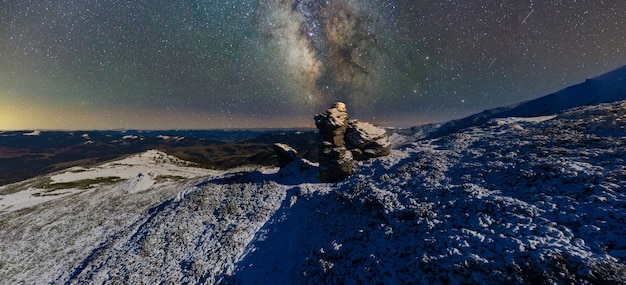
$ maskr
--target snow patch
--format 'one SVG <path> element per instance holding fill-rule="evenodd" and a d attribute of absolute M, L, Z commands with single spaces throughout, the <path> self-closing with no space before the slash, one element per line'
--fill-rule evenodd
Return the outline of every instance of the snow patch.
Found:
<path fill-rule="evenodd" d="M 38 130 L 34 130 L 36 131 L 33 131 L 29 133 L 25 133 L 22 135 L 27 136 L 37 136 L 41 135 L 42 131 Z"/>
<path fill-rule="evenodd" d="M 122 139 L 139 139 L 140 137 L 136 135 L 125 135 L 127 136 L 123 136 Z"/>

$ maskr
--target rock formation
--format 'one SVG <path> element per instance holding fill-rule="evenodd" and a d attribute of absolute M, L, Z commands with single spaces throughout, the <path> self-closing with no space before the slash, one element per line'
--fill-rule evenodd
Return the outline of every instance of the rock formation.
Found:
<path fill-rule="evenodd" d="M 347 147 L 352 153 L 355 160 L 363 160 L 388 155 L 391 151 L 391 145 L 388 138 L 387 132 L 383 129 L 366 122 L 360 122 L 356 120 L 351 120 L 345 134 L 345 139 Z"/>
<path fill-rule="evenodd" d="M 315 116 L 315 124 L 319 131 L 320 137 L 319 169 L 320 169 L 319 179 L 323 182 L 334 182 L 345 178 L 353 174 L 354 163 L 351 152 L 346 149 L 345 144 L 344 136 L 348 126 L 349 115 L 344 103 L 337 102 L 333 107 L 320 114 Z"/>
<path fill-rule="evenodd" d="M 291 183 L 298 183 L 313 182 L 306 179 L 315 176 L 311 172 L 316 171 L 317 167 L 307 159 L 300 158 L 298 153 L 295 149 L 288 145 L 283 143 L 275 143 L 273 147 L 280 167 L 278 174 L 277 172 L 279 178 L 286 178 L 291 177 Z"/>
<path fill-rule="evenodd" d="M 297 151 L 290 146 L 286 144 L 280 143 L 275 143 L 273 147 L 275 153 L 277 157 L 279 167 L 284 167 L 298 158 L 297 154 L 298 155 Z"/>
<path fill-rule="evenodd" d="M 360 122 L 355 120 L 350 121 L 345 103 L 337 102 L 333 107 L 320 114 L 315 115 L 315 123 L 319 131 L 320 138 L 319 171 L 319 179 L 323 182 L 334 182 L 348 177 L 353 174 L 354 160 L 361 160 L 390 154 L 390 144 L 385 130 L 374 126 L 368 123 Z"/>

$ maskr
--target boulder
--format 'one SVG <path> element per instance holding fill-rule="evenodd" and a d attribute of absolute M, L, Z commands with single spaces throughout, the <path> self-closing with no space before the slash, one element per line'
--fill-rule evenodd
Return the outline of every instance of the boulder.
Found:
<path fill-rule="evenodd" d="M 320 152 L 319 169 L 319 178 L 321 182 L 335 182 L 346 178 L 350 176 L 354 173 L 354 161 L 352 157 L 352 153 L 344 147 L 340 147 L 336 148 L 325 148 Z"/>
<path fill-rule="evenodd" d="M 356 120 L 350 121 L 345 134 L 346 147 L 351 151 L 354 159 L 358 161 L 387 155 L 391 153 L 391 144 L 388 138 L 387 132 L 383 129 L 366 122 L 360 122 Z"/>
<path fill-rule="evenodd" d="M 275 143 L 273 147 L 275 153 L 277 157 L 279 167 L 283 168 L 284 167 L 290 163 L 298 159 L 298 152 L 290 146 L 286 144 L 280 143 Z"/>

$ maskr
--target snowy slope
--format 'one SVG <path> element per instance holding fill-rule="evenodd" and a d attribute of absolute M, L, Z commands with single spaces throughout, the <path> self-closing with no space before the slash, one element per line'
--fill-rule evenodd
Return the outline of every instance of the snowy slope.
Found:
<path fill-rule="evenodd" d="M 584 82 L 567 88 L 546 96 L 511 106 L 492 109 L 461 119 L 448 122 L 444 124 L 436 131 L 430 134 L 430 138 L 452 133 L 467 128 L 481 125 L 494 118 L 521 117 L 533 117 L 553 115 L 572 108 L 612 102 L 626 100 L 626 65 L 615 70 Z"/>
<path fill-rule="evenodd" d="M 91 283 L 113 282 L 146 284 L 169 280 L 211 283 L 218 276 L 232 270 L 235 259 L 269 215 L 274 212 L 284 197 L 284 192 L 275 182 L 265 182 L 242 184 L 229 184 L 242 171 L 249 173 L 251 169 L 235 169 L 225 172 L 194 168 L 192 164 L 157 151 L 147 152 L 91 168 L 76 168 L 0 188 L 4 211 L 0 215 L 0 284 Z M 26 202 L 14 202 L 14 197 L 19 194 Z M 120 179 L 101 179 L 115 176 Z M 264 177 L 263 172 L 253 172 Z M 38 200 L 42 196 L 48 200 Z"/>
<path fill-rule="evenodd" d="M 626 166 L 626 103 L 582 108 L 553 117 L 497 119 L 486 125 L 433 140 L 419 141 L 395 150 L 391 157 L 361 164 L 356 176 L 327 190 L 313 190 L 305 184 L 293 196 L 288 208 L 283 207 L 250 245 L 251 251 L 239 264 L 230 282 L 245 284 L 253 283 L 278 284 L 300 283 L 391 284 L 462 284 L 539 284 L 546 283 L 569 284 L 623 284 L 626 280 Z"/>
<path fill-rule="evenodd" d="M 130 192 L 146 190 L 156 185 L 166 184 L 172 181 L 207 175 L 212 171 L 196 167 L 191 163 L 155 150 L 151 150 L 146 152 L 91 168 L 74 167 L 64 171 L 43 176 L 20 183 L 0 187 L 0 211 L 14 211 L 79 193 L 92 191 L 99 186 L 123 181 L 122 189 Z M 24 188 L 26 191 L 17 191 Z"/>
<path fill-rule="evenodd" d="M 549 116 L 493 118 L 483 124 L 431 139 L 414 139 L 413 135 L 394 134 L 395 147 L 389 156 L 358 163 L 355 175 L 338 183 L 326 184 L 316 181 L 317 166 L 307 161 L 297 161 L 283 169 L 251 167 L 219 171 L 204 170 L 160 152 L 152 151 L 90 168 L 72 169 L 0 188 L 0 277 L 0 284 L 216 284 L 470 284 L 626 284 L 626 101 L 579 107 Z"/>

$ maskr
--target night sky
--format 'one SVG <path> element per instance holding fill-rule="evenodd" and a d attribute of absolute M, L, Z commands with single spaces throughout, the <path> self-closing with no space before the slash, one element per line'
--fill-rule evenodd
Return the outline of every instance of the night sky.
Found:
<path fill-rule="evenodd" d="M 304 0 L 230 1 L 208 0 L 160 1 L 67 0 L 63 1 L 29 0 L 2 0 L 0 4 L 0 129 L 180 129 L 313 127 L 313 116 L 327 108 L 335 101 L 345 101 L 353 117 L 387 126 L 409 126 L 458 118 L 486 109 L 532 99 L 583 81 L 626 64 L 626 0 L 491 1 L 345 0 L 320 1 Z"/>

